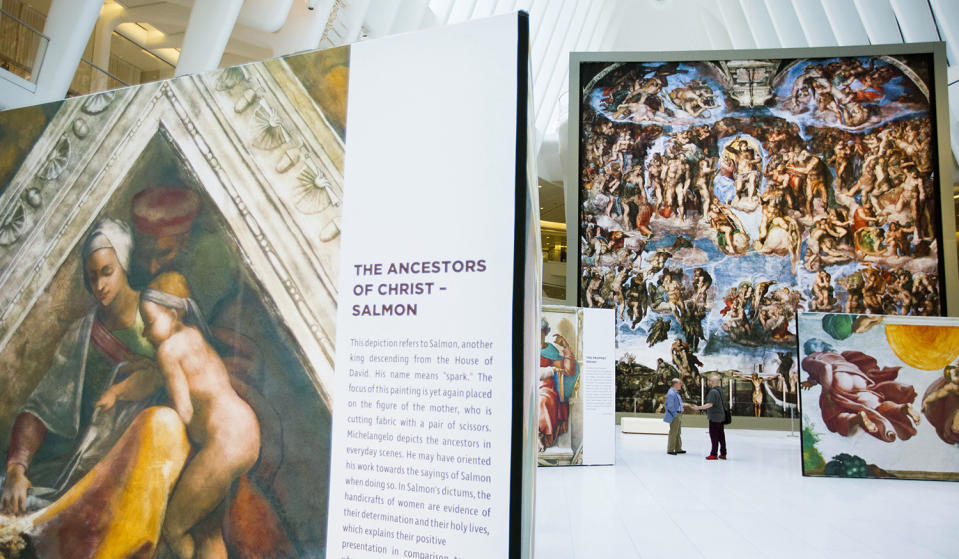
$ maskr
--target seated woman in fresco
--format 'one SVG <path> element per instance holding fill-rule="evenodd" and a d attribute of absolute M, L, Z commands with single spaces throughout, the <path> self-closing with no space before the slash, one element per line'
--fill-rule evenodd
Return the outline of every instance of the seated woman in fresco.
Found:
<path fill-rule="evenodd" d="M 108 412 L 97 411 L 94 404 L 114 381 L 135 371 L 153 370 L 154 347 L 144 336 L 144 322 L 139 310 L 140 294 L 131 288 L 127 279 L 133 245 L 131 232 L 125 224 L 107 219 L 95 224 L 82 246 L 84 284 L 97 300 L 96 308 L 70 326 L 54 351 L 52 365 L 17 414 L 12 433 L 2 491 L 2 514 L 28 515 L 31 545 L 36 556 L 104 557 L 150 556 L 156 548 L 167 499 L 190 451 L 182 423 L 171 409 L 151 406 L 159 399 L 158 395 L 119 404 Z M 10 522 L 10 517 L 0 516 L 0 529 Z"/>
<path fill-rule="evenodd" d="M 148 338 L 141 294 L 130 287 L 127 277 L 134 241 L 128 226 L 108 218 L 94 225 L 82 244 L 83 282 L 98 303 L 94 309 L 69 327 L 53 351 L 53 363 L 20 410 L 14 422 L 0 501 L 0 535 L 27 532 L 36 556 L 89 557 L 150 557 L 156 551 L 166 516 L 173 518 L 168 502 L 191 451 L 190 438 L 176 410 L 158 404 L 165 402 L 161 372 L 155 362 L 156 350 Z M 291 546 L 276 512 L 246 475 L 234 487 L 221 515 L 209 515 L 196 532 L 198 557 L 224 556 L 224 534 L 227 547 L 244 556 L 288 556 Z M 136 390 L 134 379 L 142 375 L 160 379 L 156 386 Z M 126 387 L 123 399 L 116 395 L 117 386 Z M 225 501 L 219 494 L 212 507 Z M 258 446 L 252 451 L 255 462 Z M 227 392 L 236 395 L 238 387 Z"/>
<path fill-rule="evenodd" d="M 117 376 L 128 374 L 134 369 L 150 368 L 156 351 L 144 335 L 144 323 L 139 310 L 139 293 L 132 289 L 127 280 L 133 246 L 132 232 L 125 224 L 108 219 L 98 223 L 88 235 L 82 247 L 84 284 L 97 300 L 97 307 L 68 328 L 55 351 L 52 365 L 20 410 L 14 424 L 7 460 L 1 507 L 3 512 L 18 514 L 46 505 L 87 472 L 104 456 L 137 414 L 153 402 L 148 400 L 128 402 L 116 408 L 111 414 L 95 413 L 95 403 Z M 31 485 L 36 488 L 28 498 L 28 489 Z"/>

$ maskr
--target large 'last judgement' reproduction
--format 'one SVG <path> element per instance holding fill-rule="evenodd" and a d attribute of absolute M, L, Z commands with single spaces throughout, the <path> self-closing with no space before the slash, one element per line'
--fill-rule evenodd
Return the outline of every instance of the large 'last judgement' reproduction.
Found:
<path fill-rule="evenodd" d="M 616 308 L 618 320 L 617 412 L 653 412 L 660 408 L 670 378 L 680 377 L 695 400 L 703 374 L 717 372 L 733 382 L 734 414 L 788 416 L 797 401 L 798 369 L 794 358 L 796 309 L 831 312 L 937 315 L 940 311 L 938 180 L 934 172 L 935 134 L 930 103 L 931 55 L 812 59 L 580 64 L 580 301 L 583 306 Z"/>

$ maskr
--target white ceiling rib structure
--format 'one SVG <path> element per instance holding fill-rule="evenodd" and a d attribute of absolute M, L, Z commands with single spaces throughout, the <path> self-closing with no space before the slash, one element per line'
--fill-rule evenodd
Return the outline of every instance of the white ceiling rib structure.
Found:
<path fill-rule="evenodd" d="M 959 65 L 959 0 L 592 0 L 431 0 L 418 28 L 456 23 L 520 9 L 530 12 L 534 107 L 540 177 L 561 184 L 564 173 L 560 148 L 565 149 L 569 51 L 613 50 L 648 51 L 768 48 L 946 41 L 950 66 L 949 72 L 953 153 L 959 158 Z M 366 26 L 370 38 L 412 29 L 405 13 L 422 9 L 423 0 L 407 2 L 367 2 L 371 24 Z M 383 22 L 393 17 L 393 25 Z"/>
<path fill-rule="evenodd" d="M 113 30 L 122 30 L 124 37 L 179 67 L 178 71 L 197 71 L 315 48 L 337 46 L 360 40 L 524 10 L 530 14 L 531 34 L 532 90 L 540 175 L 548 182 L 562 184 L 564 170 L 561 149 L 565 149 L 569 51 L 606 50 L 657 51 L 792 47 L 937 41 L 946 40 L 948 49 L 953 153 L 959 158 L 959 0 L 314 0 L 314 10 L 307 10 L 307 0 L 109 0 L 103 2 L 94 45 L 98 66 L 109 60 L 109 38 Z M 35 95 L 27 95 L 8 79 L 0 79 L 0 105 L 12 107 L 53 99 L 40 79 Z M 20 0 L 46 6 L 50 13 L 98 0 Z M 52 28 L 50 51 L 63 52 L 63 43 Z"/>

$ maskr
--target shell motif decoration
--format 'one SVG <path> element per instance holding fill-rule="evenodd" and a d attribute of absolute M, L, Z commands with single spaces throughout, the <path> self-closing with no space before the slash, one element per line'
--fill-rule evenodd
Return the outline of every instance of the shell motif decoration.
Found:
<path fill-rule="evenodd" d="M 38 172 L 38 176 L 45 180 L 54 180 L 58 178 L 66 166 L 71 152 L 71 147 L 69 139 L 64 135 L 57 143 L 52 150 Z"/>
<path fill-rule="evenodd" d="M 220 72 L 216 83 L 216 89 L 220 91 L 230 90 L 231 89 L 240 83 L 248 81 L 248 80 L 245 70 L 241 67 L 230 67 Z"/>
<path fill-rule="evenodd" d="M 273 150 L 289 141 L 289 136 L 274 109 L 265 103 L 261 102 L 254 113 L 257 133 L 253 141 L 253 146 L 265 150 Z"/>
<path fill-rule="evenodd" d="M 107 91 L 90 96 L 82 105 L 81 110 L 85 113 L 92 115 L 98 114 L 102 112 L 111 105 L 117 95 L 116 91 Z"/>
<path fill-rule="evenodd" d="M 25 212 L 22 205 L 17 204 L 12 211 L 4 220 L 0 228 L 0 246 L 9 246 L 18 240 L 23 232 L 25 224 Z"/>
<path fill-rule="evenodd" d="M 315 167 L 311 161 L 307 160 L 303 169 L 298 176 L 298 184 L 295 191 L 295 206 L 300 213 L 309 214 L 319 213 L 332 205 L 338 205 L 339 201 L 330 189 L 331 183 L 327 177 Z"/>

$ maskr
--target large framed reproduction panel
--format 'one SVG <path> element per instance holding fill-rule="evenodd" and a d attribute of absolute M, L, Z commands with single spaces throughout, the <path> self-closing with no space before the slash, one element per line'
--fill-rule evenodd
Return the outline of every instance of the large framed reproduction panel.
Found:
<path fill-rule="evenodd" d="M 567 206 L 570 250 L 576 247 L 579 270 L 574 286 L 581 306 L 614 308 L 617 315 L 617 412 L 658 413 L 670 378 L 683 378 L 688 400 L 700 400 L 705 375 L 720 374 L 729 383 L 734 415 L 789 418 L 798 405 L 795 314 L 801 310 L 934 316 L 959 310 L 952 190 L 939 187 L 949 162 L 944 49 L 940 43 L 887 46 L 682 53 L 573 53 L 571 63 L 569 184 L 579 192 Z"/>
<path fill-rule="evenodd" d="M 854 477 L 947 480 L 959 480 L 959 458 L 956 447 L 959 442 L 959 368 L 956 363 L 959 352 L 959 318 L 920 317 L 819 313 L 802 313 L 798 320 L 801 374 L 802 430 L 802 468 L 805 476 Z"/>
<path fill-rule="evenodd" d="M 228 557 L 531 556 L 539 295 L 537 191 L 528 175 L 528 22 L 523 13 L 298 55 L 0 113 L 0 459 L 0 557 Z M 466 205 L 481 220 L 464 229 L 459 215 L 434 216 L 435 207 Z M 449 78 L 469 89 L 471 99 L 434 95 Z M 460 173 L 484 149 L 484 166 L 465 178 Z M 474 108 L 454 121 L 428 116 L 458 112 L 464 100 Z M 447 142 L 462 126 L 469 138 Z"/>

